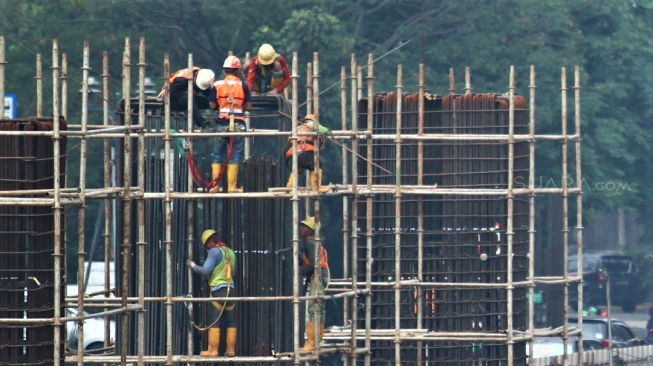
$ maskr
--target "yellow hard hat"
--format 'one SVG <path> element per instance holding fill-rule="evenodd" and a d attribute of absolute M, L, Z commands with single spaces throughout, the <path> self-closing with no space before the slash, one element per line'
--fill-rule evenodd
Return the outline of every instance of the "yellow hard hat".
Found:
<path fill-rule="evenodd" d="M 273 63 L 277 55 L 273 47 L 269 44 L 264 44 L 259 48 L 258 53 L 258 62 L 262 65 L 268 65 Z"/>
<path fill-rule="evenodd" d="M 203 232 L 201 236 L 201 241 L 203 245 L 206 245 L 206 243 L 210 237 L 217 234 L 217 233 L 215 230 L 209 229 Z"/>
<path fill-rule="evenodd" d="M 314 217 L 310 216 L 311 217 L 307 217 L 305 220 L 301 221 L 301 223 L 313 230 L 315 230 L 315 221 Z"/>

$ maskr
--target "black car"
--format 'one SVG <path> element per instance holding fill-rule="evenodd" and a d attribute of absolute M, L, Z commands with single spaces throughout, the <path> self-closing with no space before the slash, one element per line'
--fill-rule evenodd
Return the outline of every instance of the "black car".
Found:
<path fill-rule="evenodd" d="M 644 291 L 642 291 L 640 270 L 633 257 L 625 255 L 605 253 L 588 253 L 583 255 L 583 307 L 602 305 L 607 305 L 607 281 L 609 276 L 610 283 L 611 303 L 615 306 L 620 306 L 624 312 L 631 313 L 635 311 L 637 304 L 642 302 Z M 578 258 L 575 254 L 568 257 L 568 271 L 570 275 L 578 275 Z M 569 286 L 569 295 L 570 305 L 577 310 L 577 285 L 573 284 Z"/>
<path fill-rule="evenodd" d="M 608 333 L 608 318 L 604 317 L 589 316 L 583 317 L 582 332 L 583 340 L 594 340 L 600 342 L 605 348 L 609 348 L 610 344 L 610 339 Z M 612 327 L 612 342 L 613 348 L 619 348 L 637 346 L 646 344 L 646 342 L 636 337 L 628 325 L 621 321 L 612 319 L 611 323 Z M 575 327 L 578 323 L 577 317 L 570 317 L 568 321 L 570 327 Z"/>

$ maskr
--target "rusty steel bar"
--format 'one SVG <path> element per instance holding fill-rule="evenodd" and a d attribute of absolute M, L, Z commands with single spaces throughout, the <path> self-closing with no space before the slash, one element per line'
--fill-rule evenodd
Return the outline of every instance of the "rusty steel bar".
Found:
<path fill-rule="evenodd" d="M 398 65 L 397 71 L 396 100 L 396 134 L 398 137 L 395 141 L 395 180 L 396 190 L 394 194 L 395 199 L 394 236 L 395 234 L 394 261 L 394 294 L 395 298 L 394 301 L 395 331 L 394 335 L 395 353 L 395 365 L 401 366 L 401 343 L 399 336 L 401 329 L 401 290 L 402 286 L 399 282 L 402 276 L 401 269 L 402 252 L 401 251 L 401 238 L 402 234 L 401 225 L 401 214 L 402 194 L 400 189 L 402 181 L 401 146 L 402 142 L 401 138 L 402 130 L 402 93 L 403 83 L 402 66 Z"/>
<path fill-rule="evenodd" d="M 130 192 L 131 188 L 130 184 L 131 180 L 131 151 L 132 147 L 130 134 L 125 133 L 123 141 L 123 194 L 122 198 L 123 202 L 123 228 L 122 251 L 121 290 L 122 306 L 127 307 L 127 298 L 129 294 L 129 269 L 131 245 L 130 241 L 131 229 L 131 201 Z M 122 63 L 122 95 L 124 102 L 124 125 L 128 126 L 131 125 L 130 77 L 130 57 L 131 53 L 130 42 L 130 38 L 126 36 L 125 41 Z M 122 365 L 126 364 L 128 345 L 128 335 L 129 319 L 127 313 L 121 314 L 120 339 L 120 359 Z"/>
<path fill-rule="evenodd" d="M 507 186 L 507 226 L 506 230 L 507 250 L 507 327 L 507 342 L 508 366 L 512 366 L 514 357 L 513 338 L 513 243 L 514 239 L 513 222 L 514 199 L 513 186 L 515 158 L 514 143 L 512 136 L 514 132 L 515 122 L 514 120 L 515 102 L 514 66 L 510 65 L 509 96 L 509 107 L 508 126 L 509 130 L 508 151 L 508 173 Z"/>
<path fill-rule="evenodd" d="M 61 231 L 62 227 L 61 218 L 62 211 L 59 194 L 60 190 L 60 145 L 59 96 L 59 51 L 58 42 L 55 38 L 53 42 L 52 54 L 53 100 L 53 156 L 54 162 L 53 166 L 54 206 L 53 204 L 54 220 L 54 285 L 55 289 L 54 298 L 54 320 L 53 324 L 54 334 L 54 349 L 53 353 L 54 365 L 58 366 L 60 363 L 61 326 L 64 325 L 60 322 L 61 286 L 61 272 L 62 242 Z"/>
<path fill-rule="evenodd" d="M 530 81 L 529 88 L 530 92 L 529 125 L 529 133 L 533 138 L 529 143 L 529 166 L 528 189 L 534 189 L 535 179 L 535 94 L 536 90 L 535 77 L 535 68 L 533 64 L 530 67 Z M 529 239 L 529 268 L 528 279 L 534 282 L 535 273 L 534 269 L 535 263 L 534 252 L 535 254 L 535 196 L 532 192 L 529 196 L 529 227 L 528 231 Z M 529 314 L 535 314 L 534 301 L 534 286 L 529 286 L 529 298 L 528 300 Z M 533 337 L 534 323 L 534 316 L 529 316 L 528 332 L 529 336 Z M 533 342 L 529 342 L 529 355 L 534 355 Z M 534 359 L 532 356 L 529 360 L 529 364 L 532 365 Z"/>
<path fill-rule="evenodd" d="M 145 318 L 144 303 L 143 299 L 145 295 L 145 248 L 146 244 L 145 213 L 145 199 L 141 197 L 137 201 L 138 240 L 136 244 L 137 248 L 137 258 L 139 271 L 137 275 L 139 305 L 142 309 L 137 314 L 137 347 L 138 365 L 142 366 L 145 346 Z M 139 58 L 138 67 L 139 71 L 138 98 L 139 107 L 138 112 L 138 123 L 143 126 L 146 124 L 145 115 L 145 69 L 147 65 L 145 55 L 145 38 L 141 36 L 139 44 Z M 145 188 L 145 138 L 144 134 L 145 130 L 141 129 L 138 134 L 138 189 L 144 192 Z"/>
<path fill-rule="evenodd" d="M 84 314 L 84 304 L 85 282 L 84 278 L 85 270 L 84 264 L 86 255 L 85 248 L 85 239 L 86 187 L 87 138 L 82 137 L 80 144 L 79 186 L 79 194 L 80 204 L 78 210 L 78 271 L 77 275 L 78 289 L 78 314 Z M 82 83 L 82 98 L 81 131 L 85 134 L 88 121 L 88 73 L 90 69 L 89 64 L 89 42 L 85 39 L 83 50 Z M 84 320 L 79 320 L 77 329 L 78 345 L 84 345 Z M 83 365 L 83 359 L 84 351 L 83 347 L 78 347 L 77 352 L 78 358 L 80 358 L 79 365 Z"/>

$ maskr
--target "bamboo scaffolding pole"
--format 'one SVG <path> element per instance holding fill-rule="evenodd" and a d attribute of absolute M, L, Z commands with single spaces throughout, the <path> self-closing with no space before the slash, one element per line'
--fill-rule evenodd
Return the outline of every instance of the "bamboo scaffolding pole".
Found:
<path fill-rule="evenodd" d="M 395 141 L 395 218 L 394 229 L 395 241 L 394 253 L 395 259 L 394 294 L 395 310 L 394 308 L 395 324 L 395 337 L 394 341 L 395 349 L 395 365 L 401 366 L 401 342 L 399 336 L 401 329 L 401 286 L 399 282 L 402 277 L 401 270 L 401 238 L 402 234 L 401 215 L 402 194 L 401 190 L 402 176 L 401 151 L 402 139 L 399 137 Z M 402 92 L 403 84 L 402 66 L 398 64 L 397 71 L 396 100 L 396 135 L 401 136 L 402 132 Z"/>
<path fill-rule="evenodd" d="M 172 360 L 173 354 L 173 329 L 172 325 L 173 317 L 172 313 L 173 309 L 173 303 L 170 299 L 172 296 L 172 237 L 171 222 L 172 224 L 172 199 L 170 195 L 172 188 L 171 166 L 170 133 L 171 124 L 170 115 L 170 92 L 166 93 L 166 108 L 164 120 L 164 147 L 163 151 L 164 161 L 164 205 L 165 227 L 164 243 L 165 249 L 165 271 L 166 275 L 165 288 L 166 298 L 165 303 L 165 328 L 166 334 L 165 339 L 166 361 L 165 365 L 170 366 L 174 364 Z M 192 103 L 193 73 L 192 67 L 193 63 L 192 54 L 188 54 L 188 70 L 191 77 L 189 78 L 188 95 L 189 103 Z M 169 65 L 169 60 L 166 56 L 165 60 Z M 192 118 L 192 113 L 188 118 Z"/>
<path fill-rule="evenodd" d="M 293 324 L 300 325 L 300 306 L 299 293 L 300 289 L 299 278 L 299 224 L 300 223 L 299 216 L 298 173 L 297 144 L 297 126 L 295 122 L 298 116 L 298 103 L 297 98 L 293 98 L 292 105 L 292 122 L 291 124 L 293 152 L 292 163 L 293 184 L 292 191 L 292 230 L 293 280 L 292 291 L 293 297 L 292 301 L 293 307 Z M 300 338 L 299 326 L 294 326 L 293 329 L 293 348 L 294 352 L 293 359 L 293 365 L 301 365 L 299 352 Z M 297 52 L 293 52 L 292 65 L 292 96 L 297 95 L 298 72 L 298 61 Z"/>
<path fill-rule="evenodd" d="M 583 227 L 582 190 L 576 193 L 576 225 L 577 247 L 578 268 L 583 268 L 583 261 L 582 256 L 583 250 Z M 575 65 L 574 74 L 574 134 L 580 136 L 581 132 L 580 97 L 580 76 L 579 67 Z M 577 188 L 581 188 L 582 177 L 581 170 L 581 139 L 575 140 L 575 163 Z M 582 281 L 579 281 L 576 285 L 578 289 L 577 295 L 578 311 L 579 324 L 578 327 L 582 327 L 583 291 Z M 582 342 L 582 333 L 579 339 L 579 349 L 578 364 L 582 362 L 581 356 L 583 351 Z"/>
<path fill-rule="evenodd" d="M 368 92 L 367 121 L 367 127 L 368 135 L 366 143 L 367 153 L 366 157 L 367 161 L 367 169 L 366 184 L 369 189 L 373 183 L 373 141 L 371 137 L 373 128 L 374 92 L 373 54 L 369 53 L 368 58 L 367 91 Z M 373 226 L 373 197 L 369 194 L 366 198 L 366 257 L 365 278 L 366 284 L 365 288 L 371 290 L 372 265 L 372 253 L 373 239 L 374 235 L 372 230 Z M 365 348 L 371 348 L 371 344 L 369 336 L 369 331 L 371 328 L 371 307 L 372 303 L 370 294 L 365 297 L 365 325 L 366 331 L 365 344 Z M 364 366 L 370 366 L 371 358 L 369 354 L 365 354 Z"/>
<path fill-rule="evenodd" d="M 532 64 L 530 67 L 530 79 L 529 90 L 530 94 L 529 123 L 529 134 L 534 137 L 529 143 L 529 173 L 528 188 L 534 190 L 535 178 L 535 94 L 536 89 L 535 78 L 535 68 Z M 528 198 L 529 210 L 529 227 L 528 231 L 529 251 L 529 262 L 528 279 L 535 284 L 535 260 L 534 256 L 535 250 L 535 194 L 530 194 Z M 529 314 L 534 314 L 534 290 L 535 286 L 529 286 L 529 297 L 528 302 Z M 532 337 L 534 333 L 534 317 L 530 316 L 528 320 L 528 334 Z M 533 341 L 526 346 L 529 348 L 529 355 L 534 354 Z M 529 364 L 533 365 L 534 359 L 532 356 L 529 360 Z"/>
<path fill-rule="evenodd" d="M 61 328 L 64 324 L 60 321 L 61 286 L 62 234 L 62 225 L 61 220 L 62 210 L 59 193 L 61 184 L 60 177 L 61 170 L 60 167 L 60 136 L 59 90 L 59 49 L 58 42 L 55 38 L 53 42 L 52 53 L 53 103 L 53 157 L 54 161 L 53 174 L 54 198 L 53 212 L 54 214 L 54 223 L 53 227 L 54 233 L 54 286 L 55 290 L 54 297 L 54 313 L 53 328 L 54 332 L 53 343 L 55 345 L 53 353 L 54 365 L 59 366 L 61 355 Z"/>
<path fill-rule="evenodd" d="M 146 243 L 145 199 L 141 196 L 137 201 L 138 241 L 136 242 L 137 250 L 137 264 L 138 272 L 137 276 L 139 305 L 144 310 L 145 282 L 145 249 Z M 141 36 L 139 44 L 139 60 L 138 64 L 139 76 L 138 93 L 139 97 L 138 120 L 139 125 L 145 125 L 145 105 L 144 101 L 145 95 L 145 69 L 147 65 L 145 55 L 145 38 Z M 145 191 L 145 142 L 144 129 L 139 130 L 138 145 L 138 161 L 137 165 L 138 173 L 138 190 Z M 145 311 L 142 310 L 137 313 L 137 346 L 138 366 L 144 365 L 145 333 Z"/>
<path fill-rule="evenodd" d="M 343 195 L 342 200 L 342 232 L 343 248 L 342 252 L 343 268 L 343 277 L 346 278 L 349 276 L 349 260 L 349 237 L 350 233 L 349 229 L 349 197 Z M 340 76 L 341 82 L 341 130 L 347 130 L 348 126 L 347 121 L 347 77 L 346 68 L 343 65 Z M 347 151 L 344 145 L 341 150 L 341 174 L 343 184 L 348 182 L 348 171 Z M 349 315 L 347 311 L 349 308 L 349 299 L 345 298 L 343 301 L 343 325 L 346 325 L 349 319 Z"/>
<path fill-rule="evenodd" d="M 417 203 L 418 220 L 417 225 L 418 262 L 417 277 L 419 281 L 424 281 L 424 218 L 424 198 L 419 195 Z M 418 104 L 418 135 L 423 135 L 424 131 L 424 99 L 425 87 L 424 80 L 425 76 L 424 69 L 424 64 L 420 63 L 418 73 L 418 95 L 419 99 Z M 417 186 L 423 185 L 424 173 L 424 146 L 423 141 L 418 141 L 418 149 L 417 153 L 418 157 L 417 168 Z M 416 288 L 417 294 L 417 298 L 420 299 L 417 303 L 417 328 L 422 330 L 423 324 L 424 308 L 422 300 L 424 295 L 422 286 Z M 418 353 L 417 362 L 420 366 L 423 361 L 422 351 L 423 345 L 421 341 L 418 341 L 417 346 Z"/>
<path fill-rule="evenodd" d="M 512 138 L 514 131 L 514 111 L 515 113 L 514 103 L 515 97 L 514 92 L 515 88 L 514 79 L 514 66 L 510 66 L 509 87 L 509 129 L 508 152 L 508 159 L 507 202 L 507 227 L 506 231 L 507 247 L 507 332 L 508 366 L 514 365 L 514 351 L 512 334 L 513 328 L 513 254 L 514 229 L 513 226 L 514 202 L 513 186 L 514 180 L 514 162 L 515 158 L 514 145 Z"/>
<path fill-rule="evenodd" d="M 568 179 L 567 151 L 568 145 L 564 139 L 561 143 L 561 150 L 562 172 L 561 180 L 562 192 L 562 228 L 563 250 L 563 275 L 566 280 L 568 276 L 568 240 L 569 236 L 568 221 L 568 199 L 569 195 L 568 188 Z M 564 136 L 567 134 L 567 89 L 566 70 L 563 66 L 561 73 L 561 135 Z M 563 285 L 563 321 L 563 332 L 562 337 L 564 344 L 567 344 L 568 336 L 568 328 L 569 310 L 567 305 L 569 302 L 569 283 Z M 568 355 L 565 348 L 563 352 L 563 364 L 566 364 L 568 360 Z M 578 320 L 579 327 L 582 327 L 582 315 Z M 582 267 L 578 267 L 580 272 Z M 581 303 L 578 304 L 580 310 Z"/>

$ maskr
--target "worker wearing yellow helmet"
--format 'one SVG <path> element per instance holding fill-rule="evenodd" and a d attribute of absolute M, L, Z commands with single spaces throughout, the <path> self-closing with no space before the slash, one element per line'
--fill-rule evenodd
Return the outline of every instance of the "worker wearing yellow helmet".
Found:
<path fill-rule="evenodd" d="M 232 276 L 235 271 L 235 264 L 236 258 L 233 250 L 226 246 L 215 230 L 209 229 L 202 233 L 201 240 L 208 253 L 202 266 L 197 265 L 191 260 L 187 261 L 188 266 L 196 273 L 206 278 L 211 290 L 210 296 L 225 298 L 230 296 L 230 292 L 234 292 L 234 282 Z M 237 330 L 234 312 L 235 302 L 231 301 L 213 301 L 208 308 L 208 318 L 211 323 L 208 330 L 208 347 L 206 351 L 201 351 L 200 356 L 207 357 L 218 357 L 221 321 L 225 322 L 227 327 L 225 356 L 230 357 L 235 356 L 235 349 Z"/>
<path fill-rule="evenodd" d="M 328 257 L 322 242 L 318 242 L 317 251 L 316 248 L 315 235 L 316 223 L 314 217 L 308 217 L 301 222 L 299 229 L 300 238 L 299 247 L 300 264 L 299 271 L 300 275 L 305 276 L 308 287 L 308 296 L 324 296 L 326 287 L 328 286 L 329 276 Z M 324 335 L 324 322 L 326 314 L 326 301 L 317 299 L 319 300 L 309 300 L 307 304 L 309 317 L 306 323 L 306 332 L 307 338 L 305 346 L 299 350 L 305 352 L 314 351 L 316 343 L 315 340 L 317 334 L 318 344 Z M 319 263 L 320 273 L 319 280 L 315 273 L 315 265 L 319 257 Z M 316 316 L 319 312 L 319 323 Z"/>
<path fill-rule="evenodd" d="M 317 124 L 317 119 L 315 115 L 309 114 L 304 117 L 302 122 L 297 128 L 298 135 L 297 142 L 298 175 L 305 170 L 309 170 L 309 180 L 312 190 L 323 193 L 328 192 L 330 188 L 321 186 L 322 176 L 322 169 L 315 171 L 315 156 L 314 152 L 316 148 L 316 143 L 323 136 L 327 136 L 331 134 L 331 130 L 321 124 Z M 285 155 L 288 167 L 291 167 L 293 153 L 292 138 L 289 138 L 286 147 Z M 287 182 L 287 187 L 292 187 L 294 176 L 292 171 Z M 303 135 L 299 133 L 310 133 L 313 132 L 319 132 L 317 136 Z"/>
<path fill-rule="evenodd" d="M 282 94 L 284 90 L 291 82 L 291 74 L 287 63 L 284 57 L 276 52 L 270 44 L 263 44 L 259 49 L 257 55 L 249 63 L 245 65 L 246 75 L 246 82 L 252 92 L 252 96 L 261 94 L 272 95 Z"/>

